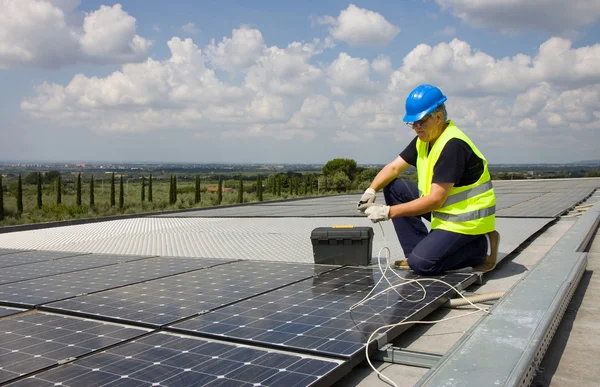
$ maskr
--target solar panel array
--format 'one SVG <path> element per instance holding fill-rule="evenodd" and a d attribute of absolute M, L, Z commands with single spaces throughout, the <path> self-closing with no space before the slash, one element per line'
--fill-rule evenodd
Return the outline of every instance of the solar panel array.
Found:
<path fill-rule="evenodd" d="M 0 285 L 0 303 L 7 305 L 30 307 L 79 295 L 100 291 L 181 273 L 230 262 L 225 260 L 204 258 L 178 258 L 160 257 L 146 259 L 115 265 L 97 268 L 8 284 Z"/>
<path fill-rule="evenodd" d="M 336 268 L 336 266 L 294 264 L 274 262 L 254 262 L 242 261 L 138 284 L 56 302 L 45 306 L 44 309 L 60 312 L 67 312 L 125 322 L 140 323 L 146 326 L 159 326 L 171 323 L 196 314 L 217 308 L 314 276 Z"/>
<path fill-rule="evenodd" d="M 97 267 L 107 266 L 125 262 L 134 261 L 151 257 L 146 256 L 95 254 L 84 255 L 64 258 L 56 260 L 46 261 L 3 268 L 0 272 L 0 284 L 4 284 L 66 273 L 79 271 Z"/>
<path fill-rule="evenodd" d="M 102 322 L 38 312 L 34 312 L 0 319 L 0 335 L 2 339 L 0 343 L 0 383 L 55 365 L 66 359 L 78 357 L 141 335 L 147 333 L 145 329 L 134 327 L 128 327 Z"/>
<path fill-rule="evenodd" d="M 10 253 L 0 256 L 0 268 L 4 268 L 9 267 L 27 264 L 45 261 L 49 261 L 68 257 L 84 255 L 82 254 L 84 253 L 52 251 L 26 251 L 28 252 L 14 253 Z"/>
<path fill-rule="evenodd" d="M 596 190 L 592 188 L 575 188 L 573 189 L 564 190 L 561 192 L 549 192 L 530 200 L 516 204 L 506 209 L 501 210 L 497 212 L 497 216 L 512 217 L 516 217 L 520 218 L 527 217 L 556 217 L 562 214 L 566 211 L 587 198 Z"/>
<path fill-rule="evenodd" d="M 16 387 L 21 386 L 74 386 L 149 386 L 153 385 L 168 386 L 275 386 L 298 387 L 313 385 L 317 381 L 329 378 L 338 379 L 332 374 L 348 372 L 342 369 L 343 362 L 338 360 L 303 356 L 260 348 L 163 333 L 155 333 L 116 347 L 39 374 L 10 385 Z"/>
<path fill-rule="evenodd" d="M 354 361 L 362 360 L 365 345 L 371 333 L 381 326 L 405 321 L 418 320 L 437 308 L 440 302 L 455 294 L 451 288 L 439 282 L 425 280 L 426 294 L 417 285 L 409 283 L 381 295 L 350 311 L 351 306 L 362 300 L 371 290 L 375 295 L 389 286 L 384 280 L 374 289 L 382 275 L 377 268 L 343 268 L 286 287 L 173 325 L 169 328 L 179 332 L 237 339 L 244 342 L 312 352 L 321 355 L 352 357 Z M 435 278 L 460 289 L 469 285 L 474 278 L 469 274 L 453 273 Z M 407 280 L 396 279 L 393 284 L 403 283 Z M 405 279 L 417 278 L 405 273 Z M 404 329 L 397 328 L 395 334 Z"/>

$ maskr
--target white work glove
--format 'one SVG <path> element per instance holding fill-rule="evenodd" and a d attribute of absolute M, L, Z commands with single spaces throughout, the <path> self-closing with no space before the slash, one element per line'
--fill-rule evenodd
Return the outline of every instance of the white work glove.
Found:
<path fill-rule="evenodd" d="M 373 223 L 376 223 L 380 221 L 385 221 L 389 220 L 390 206 L 382 204 L 368 203 L 370 204 L 366 204 L 367 207 L 364 212 Z"/>
<path fill-rule="evenodd" d="M 364 213 L 365 211 L 368 207 L 368 205 L 374 203 L 376 198 L 376 192 L 373 188 L 368 188 L 364 193 L 358 203 L 358 209 L 359 211 Z"/>

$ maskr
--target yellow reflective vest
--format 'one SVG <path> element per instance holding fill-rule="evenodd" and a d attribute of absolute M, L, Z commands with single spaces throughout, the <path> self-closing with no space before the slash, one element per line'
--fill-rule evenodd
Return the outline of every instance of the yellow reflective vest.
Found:
<path fill-rule="evenodd" d="M 440 229 L 463 234 L 475 235 L 488 233 L 495 229 L 495 209 L 496 199 L 491 180 L 486 159 L 464 132 L 455 126 L 453 122 L 449 121 L 448 125 L 428 153 L 428 143 L 417 139 L 416 145 L 417 149 L 417 162 L 418 184 L 420 196 L 425 196 L 430 193 L 434 167 L 443 149 L 448 141 L 454 138 L 460 139 L 469 145 L 474 153 L 483 161 L 484 170 L 478 181 L 471 185 L 459 187 L 453 187 L 450 191 L 447 198 L 442 207 L 432 212 L 431 217 L 431 229 Z"/>

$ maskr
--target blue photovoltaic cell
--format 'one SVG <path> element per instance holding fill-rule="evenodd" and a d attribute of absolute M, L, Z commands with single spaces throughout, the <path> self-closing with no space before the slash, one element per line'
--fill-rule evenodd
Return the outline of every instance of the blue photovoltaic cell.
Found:
<path fill-rule="evenodd" d="M 161 257 L 145 259 L 116 265 L 107 266 L 76 272 L 7 284 L 0 286 L 0 304 L 15 306 L 34 306 L 75 296 L 123 286 L 221 264 L 232 261 L 219 259 L 199 258 L 178 258 Z"/>
<path fill-rule="evenodd" d="M 320 274 L 338 268 L 334 266 L 303 264 L 296 264 L 277 262 L 259 262 L 241 261 L 200 271 L 196 271 L 166 278 L 124 287 L 56 302 L 44 306 L 44 310 L 63 312 L 67 311 L 90 317 L 101 317 L 120 322 L 141 323 L 147 326 L 161 326 L 206 311 L 213 309 Z"/>
<path fill-rule="evenodd" d="M 155 333 L 76 361 L 41 373 L 10 385 L 14 386 L 51 386 L 55 385 L 76 387 L 93 385 L 117 387 L 128 386 L 203 386 L 207 387 L 226 386 L 270 386 L 299 387 L 312 385 L 320 379 L 327 379 L 327 386 L 349 371 L 349 365 L 343 361 L 303 356 L 276 351 L 164 333 Z"/>
<path fill-rule="evenodd" d="M 0 383 L 55 365 L 61 360 L 86 354 L 147 333 L 147 329 L 129 327 L 108 323 L 38 312 L 24 314 L 0 319 L 0 334 L 2 338 L 0 342 Z"/>
<path fill-rule="evenodd" d="M 10 283 L 55 275 L 89 269 L 148 258 L 151 256 L 114 255 L 100 254 L 88 254 L 84 255 L 64 258 L 56 260 L 46 261 L 23 265 L 7 267 L 0 271 L 0 284 Z"/>
<path fill-rule="evenodd" d="M 4 307 L 0 306 L 0 317 L 3 317 L 18 313 L 25 311 L 25 309 L 23 309 Z"/>
<path fill-rule="evenodd" d="M 413 283 L 397 288 L 400 295 L 392 290 L 349 312 L 349 308 L 367 295 L 378 281 L 381 274 L 377 268 L 342 268 L 302 282 L 172 325 L 169 329 L 184 332 L 243 340 L 256 345 L 263 344 L 284 348 L 308 351 L 322 355 L 334 355 L 346 357 L 364 356 L 364 347 L 370 334 L 380 326 L 411 320 L 419 320 L 436 308 L 455 292 L 446 285 L 426 279 L 422 282 L 427 292 L 425 298 L 418 302 L 410 302 L 400 297 L 416 301 L 423 297 L 423 291 Z M 432 278 L 442 280 L 460 289 L 471 284 L 476 277 L 471 274 L 455 273 Z M 384 280 L 374 291 L 374 295 L 389 286 Z M 392 276 L 388 272 L 388 277 L 392 283 L 404 282 Z M 404 328 L 397 328 L 393 334 L 397 335 Z M 416 276 L 404 273 L 405 278 L 414 278 Z"/>
<path fill-rule="evenodd" d="M 2 268 L 39 262 L 45 261 L 49 261 L 68 257 L 85 255 L 85 253 L 69 252 L 47 251 L 25 251 L 27 252 L 13 253 L 0 256 L 0 268 Z"/>

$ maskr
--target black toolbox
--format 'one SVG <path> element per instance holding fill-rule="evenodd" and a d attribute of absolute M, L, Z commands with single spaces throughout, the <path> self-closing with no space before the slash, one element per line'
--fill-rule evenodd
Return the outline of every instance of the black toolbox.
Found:
<path fill-rule="evenodd" d="M 365 266 L 370 264 L 372 257 L 372 245 L 374 232 L 372 227 L 335 226 L 333 227 L 319 227 L 314 229 L 311 234 L 311 238 L 313 249 L 314 263 L 321 264 L 350 265 L 354 266 L 358 265 Z"/>

